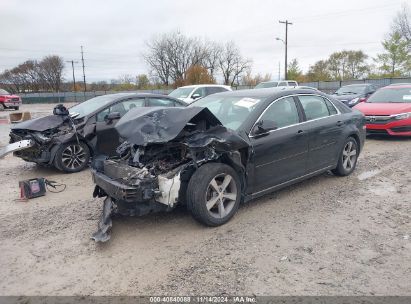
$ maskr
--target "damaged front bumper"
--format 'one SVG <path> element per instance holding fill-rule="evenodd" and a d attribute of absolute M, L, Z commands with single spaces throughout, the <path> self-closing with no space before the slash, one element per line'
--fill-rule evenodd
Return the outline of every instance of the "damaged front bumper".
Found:
<path fill-rule="evenodd" d="M 100 171 L 94 168 L 91 170 L 93 181 L 96 185 L 93 194 L 94 197 L 105 197 L 104 201 L 102 217 L 98 225 L 98 230 L 91 238 L 97 242 L 107 242 L 110 238 L 111 216 L 115 214 L 126 216 L 142 216 L 150 213 L 159 212 L 171 211 L 178 202 L 181 183 L 180 180 L 180 168 L 172 171 L 170 175 L 163 175 L 153 176 L 144 168 L 136 168 L 109 160 L 105 160 Z"/>
<path fill-rule="evenodd" d="M 35 145 L 34 141 L 30 140 L 23 140 L 9 144 L 6 146 L 0 149 L 0 158 L 2 158 L 9 154 L 13 152 L 20 151 L 34 146 Z"/>

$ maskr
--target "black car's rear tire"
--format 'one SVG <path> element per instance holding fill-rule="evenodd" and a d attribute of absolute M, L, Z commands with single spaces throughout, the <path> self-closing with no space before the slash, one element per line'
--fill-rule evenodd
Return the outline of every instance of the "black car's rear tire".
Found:
<path fill-rule="evenodd" d="M 192 175 L 187 188 L 187 206 L 195 219 L 208 226 L 216 226 L 223 225 L 231 219 L 238 209 L 241 198 L 241 184 L 238 176 L 234 169 L 227 165 L 219 163 L 210 163 L 202 166 Z"/>
<path fill-rule="evenodd" d="M 90 158 L 90 151 L 88 146 L 83 142 L 70 142 L 61 145 L 58 149 L 55 155 L 54 162 L 55 167 L 60 170 L 67 173 L 73 173 L 78 172 L 84 169 L 88 165 Z"/>
<path fill-rule="evenodd" d="M 19 110 L 19 106 L 15 106 L 17 107 L 14 107 L 14 110 Z"/>
<path fill-rule="evenodd" d="M 356 166 L 358 158 L 359 153 L 359 149 L 357 141 L 352 137 L 348 137 L 345 142 L 339 156 L 338 163 L 337 167 L 331 171 L 338 176 L 346 176 L 352 173 Z"/>

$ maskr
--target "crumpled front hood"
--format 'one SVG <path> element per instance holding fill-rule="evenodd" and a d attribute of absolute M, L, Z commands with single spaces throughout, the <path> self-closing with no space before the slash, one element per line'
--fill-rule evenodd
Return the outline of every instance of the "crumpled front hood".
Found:
<path fill-rule="evenodd" d="M 11 126 L 11 129 L 14 130 L 20 129 L 34 131 L 42 132 L 47 130 L 56 128 L 60 126 L 64 123 L 64 118 L 63 116 L 55 115 L 50 115 L 48 116 L 47 116 L 30 120 L 15 124 Z"/>
<path fill-rule="evenodd" d="M 142 145 L 152 143 L 164 143 L 176 138 L 189 122 L 194 124 L 198 121 L 203 120 L 208 124 L 207 128 L 215 126 L 222 126 L 221 122 L 206 108 L 198 107 L 176 107 L 172 108 L 168 107 L 145 107 L 140 108 L 135 108 L 126 113 L 119 121 L 115 127 L 119 134 L 130 143 L 138 145 Z"/>

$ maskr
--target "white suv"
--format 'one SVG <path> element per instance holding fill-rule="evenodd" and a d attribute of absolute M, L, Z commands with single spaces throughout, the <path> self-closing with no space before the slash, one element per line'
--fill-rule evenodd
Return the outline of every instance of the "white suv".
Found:
<path fill-rule="evenodd" d="M 298 86 L 298 85 L 297 81 L 287 80 L 283 80 L 285 81 L 276 81 L 262 82 L 258 84 L 255 88 L 256 89 L 264 88 L 283 87 L 283 86 L 294 87 Z"/>
<path fill-rule="evenodd" d="M 179 99 L 187 103 L 191 103 L 195 100 L 212 94 L 217 93 L 228 91 L 232 91 L 232 88 L 230 86 L 222 85 L 204 84 L 206 85 L 194 85 L 184 86 L 176 89 L 169 94 L 169 96 Z"/>

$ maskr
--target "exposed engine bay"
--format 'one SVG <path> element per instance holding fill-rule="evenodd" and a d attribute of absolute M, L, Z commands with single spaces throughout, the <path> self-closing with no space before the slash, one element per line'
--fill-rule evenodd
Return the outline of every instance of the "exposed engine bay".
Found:
<path fill-rule="evenodd" d="M 84 129 L 80 127 L 83 119 L 77 119 L 71 116 L 66 108 L 62 105 L 57 105 L 53 111 L 53 115 L 22 122 L 12 126 L 10 134 L 10 144 L 18 143 L 20 142 L 29 140 L 31 144 L 23 149 L 8 149 L 7 154 L 13 152 L 15 156 L 19 157 L 27 161 L 43 164 L 48 164 L 52 162 L 56 149 L 53 149 L 56 145 L 73 140 L 77 141 L 83 138 Z M 6 155 L 6 152 L 4 155 L 0 155 L 2 157 Z"/>
<path fill-rule="evenodd" d="M 103 209 L 103 215 L 99 225 L 99 230 L 91 237 L 96 241 L 106 241 L 110 239 L 111 218 L 113 214 L 132 216 L 139 216 L 152 212 L 172 210 L 177 204 L 184 204 L 186 186 L 193 172 L 204 163 L 211 162 L 223 162 L 228 163 L 238 171 L 240 176 L 245 176 L 245 166 L 248 153 L 248 144 L 237 134 L 221 125 L 217 118 L 207 108 L 189 107 L 187 108 L 154 108 L 138 109 L 129 112 L 117 123 L 116 128 L 120 135 L 125 140 L 117 149 L 118 156 L 112 158 L 98 157 L 93 160 L 92 167 L 93 180 L 96 185 L 93 195 L 97 197 L 106 197 Z"/>

